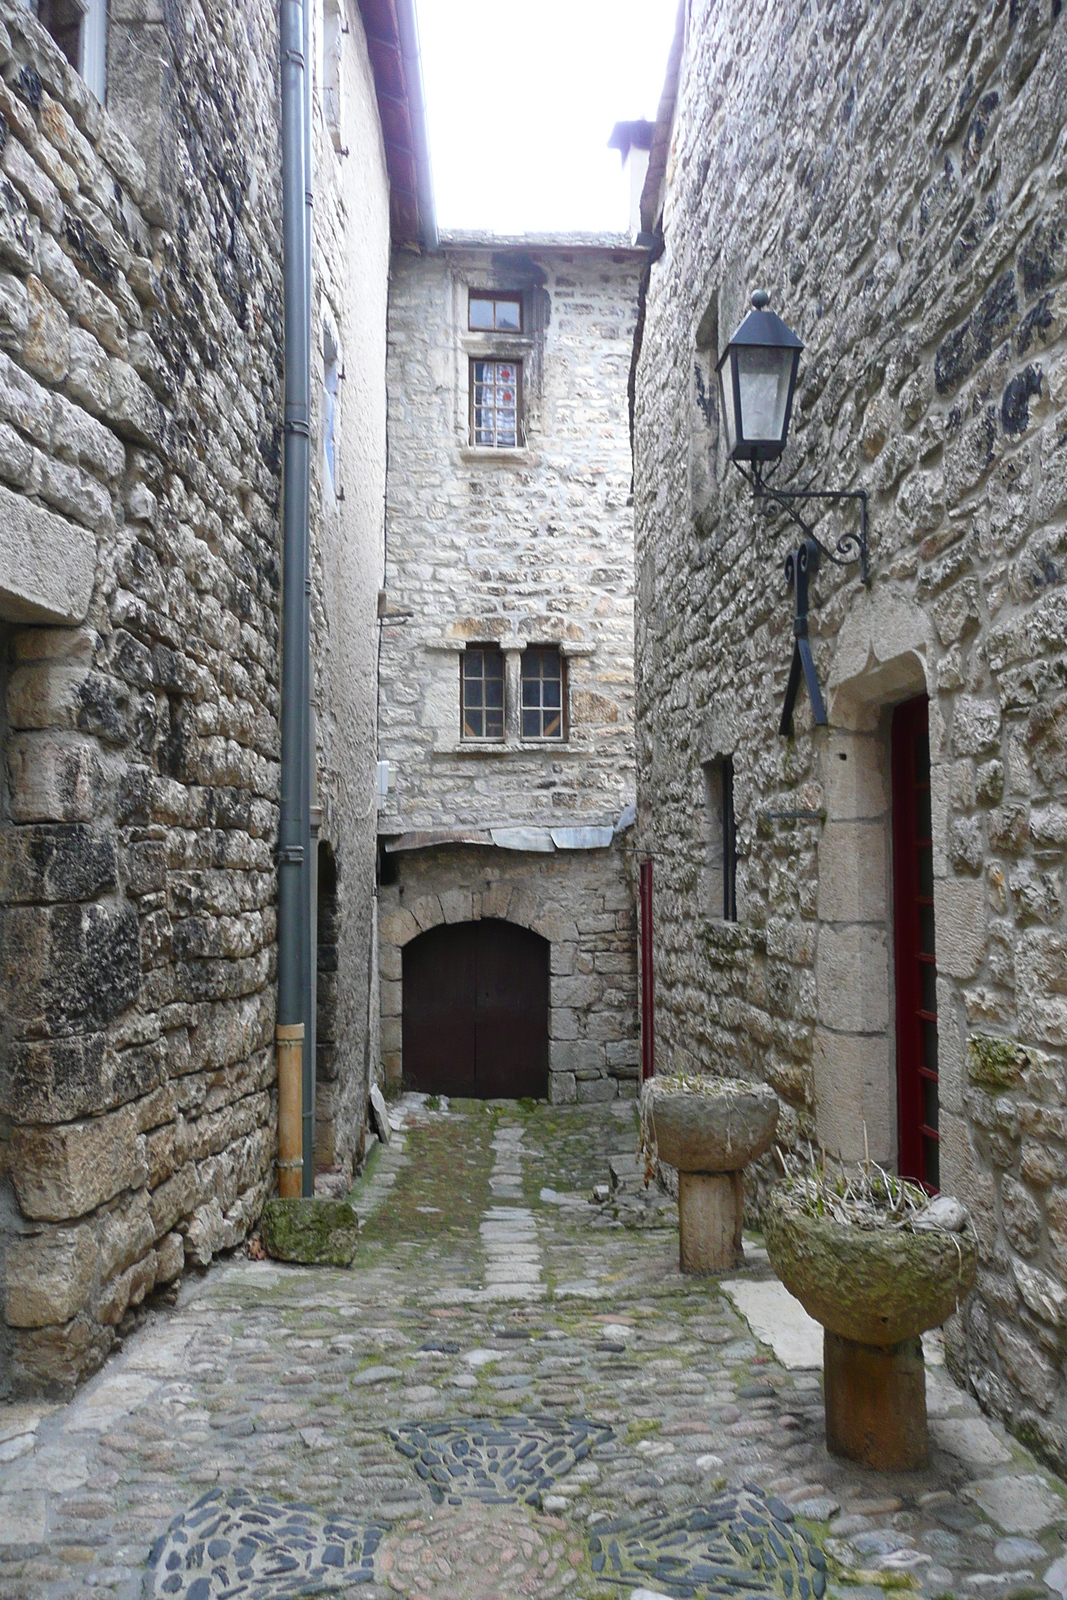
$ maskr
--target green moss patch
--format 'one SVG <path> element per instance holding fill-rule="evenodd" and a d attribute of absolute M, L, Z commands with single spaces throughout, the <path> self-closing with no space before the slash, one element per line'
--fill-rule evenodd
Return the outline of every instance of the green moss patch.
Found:
<path fill-rule="evenodd" d="M 967 1042 L 967 1067 L 969 1080 L 977 1086 L 992 1090 L 1007 1090 L 1016 1086 L 1029 1062 L 1029 1053 L 1019 1042 L 1008 1037 L 974 1034 Z"/>
<path fill-rule="evenodd" d="M 347 1267 L 353 1263 L 358 1243 L 358 1217 L 349 1202 L 308 1197 L 291 1199 L 273 1198 L 267 1202 L 261 1224 L 263 1243 L 269 1255 L 277 1259 L 301 1264 Z"/>

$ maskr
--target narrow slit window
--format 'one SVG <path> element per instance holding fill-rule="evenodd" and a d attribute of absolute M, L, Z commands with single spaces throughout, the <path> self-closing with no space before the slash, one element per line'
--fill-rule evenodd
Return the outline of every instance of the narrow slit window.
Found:
<path fill-rule="evenodd" d="M 523 329 L 522 300 L 520 294 L 471 291 L 469 298 L 469 328 L 473 331 L 497 331 L 521 333 Z"/>
<path fill-rule="evenodd" d="M 496 646 L 474 646 L 465 650 L 461 660 L 461 721 L 463 738 L 477 740 L 501 740 L 504 736 L 504 660 L 502 651 Z"/>
<path fill-rule="evenodd" d="M 520 431 L 521 364 L 509 361 L 475 360 L 471 363 L 472 442 L 476 445 L 502 448 L 519 446 Z"/>
<path fill-rule="evenodd" d="M 28 0 L 28 6 L 51 36 L 71 66 L 78 71 L 97 98 L 103 103 L 106 90 L 106 46 L 107 0 Z"/>
<path fill-rule="evenodd" d="M 732 755 L 704 764 L 706 818 L 705 831 L 707 851 L 705 877 L 707 885 L 706 910 L 708 915 L 730 922 L 737 922 L 736 875 L 736 828 L 734 804 L 734 772 Z"/>
<path fill-rule="evenodd" d="M 523 739 L 563 740 L 565 727 L 565 664 L 559 650 L 553 647 L 534 647 L 523 652 L 521 663 L 521 689 L 522 693 L 521 726 Z"/>
<path fill-rule="evenodd" d="M 331 495 L 338 499 L 336 448 L 336 419 L 340 374 L 340 353 L 338 345 L 328 325 L 324 323 L 323 334 L 323 358 L 324 370 L 323 393 L 323 443 L 328 487 Z"/>

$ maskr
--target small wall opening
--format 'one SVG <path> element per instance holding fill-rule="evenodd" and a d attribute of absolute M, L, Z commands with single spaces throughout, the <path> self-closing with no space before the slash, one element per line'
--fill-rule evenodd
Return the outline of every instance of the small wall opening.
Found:
<path fill-rule="evenodd" d="M 704 835 L 706 855 L 702 879 L 704 912 L 709 917 L 730 922 L 737 922 L 736 868 L 737 864 L 733 756 L 726 756 L 703 764 L 705 809 L 704 814 Z"/>
<path fill-rule="evenodd" d="M 323 437 L 325 476 L 324 486 L 326 494 L 332 499 L 344 498 L 339 489 L 336 444 L 336 426 L 341 363 L 339 344 L 329 324 L 324 322 L 323 329 Z"/>
<path fill-rule="evenodd" d="M 319 841 L 317 857 L 317 943 L 315 1013 L 316 1021 L 315 1049 L 316 1067 L 315 1171 L 331 1170 L 336 1164 L 336 1131 L 333 1110 L 334 1092 L 338 1074 L 337 1045 L 338 1023 L 338 950 L 339 916 L 337 863 L 332 846 L 327 841 Z"/>

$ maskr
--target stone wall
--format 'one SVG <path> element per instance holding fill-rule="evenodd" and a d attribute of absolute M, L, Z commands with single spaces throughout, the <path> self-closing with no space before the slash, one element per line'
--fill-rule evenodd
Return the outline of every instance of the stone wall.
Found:
<path fill-rule="evenodd" d="M 275 833 L 277 812 L 281 271 L 276 6 L 179 0 L 162 8 L 128 0 L 110 5 L 108 116 L 22 6 L 0 0 L 0 494 L 32 520 L 50 515 L 91 534 L 96 572 L 79 627 L 11 629 L 0 858 L 3 1034 L 0 1078 L 5 1384 L 70 1384 L 100 1363 L 128 1312 L 150 1291 L 241 1240 L 274 1182 Z M 347 468 L 362 418 L 374 419 L 350 528 L 319 519 L 317 577 L 336 594 L 317 608 L 325 832 L 343 865 L 340 946 L 363 973 L 371 934 L 366 892 L 354 887 L 367 855 L 372 684 L 338 686 L 339 677 L 367 662 L 366 633 L 335 643 L 345 583 L 359 624 L 373 580 L 382 478 L 380 363 L 344 402 L 341 449 Z M 363 266 L 379 280 L 351 310 L 351 341 L 371 359 L 383 343 L 384 174 L 379 133 L 367 135 L 365 46 L 353 30 L 353 158 L 343 179 L 331 179 L 320 248 L 327 251 L 352 213 L 370 236 L 337 267 L 338 294 Z M 342 1017 L 336 1053 L 351 1086 L 335 1097 L 345 1118 L 361 1115 L 366 1011 Z M 347 1126 L 336 1153 L 349 1162 L 361 1132 Z"/>
<path fill-rule="evenodd" d="M 323 27 L 327 7 L 314 7 L 316 197 L 314 206 L 316 294 L 313 316 L 313 434 L 318 444 L 312 459 L 313 612 L 312 656 L 317 714 L 320 900 L 317 1039 L 316 1165 L 349 1176 L 363 1152 L 367 1090 L 378 1059 L 375 878 L 376 838 L 377 599 L 383 576 L 386 445 L 386 326 L 389 274 L 389 185 L 375 87 L 359 9 L 347 6 L 348 33 Z M 327 392 L 326 354 L 335 351 L 336 395 L 333 405 L 334 469 L 327 468 L 322 407 Z"/>
<path fill-rule="evenodd" d="M 398 1084 L 402 1076 L 403 949 L 411 940 L 443 923 L 463 923 L 494 917 L 527 928 L 549 941 L 549 1095 L 553 1103 L 594 1102 L 635 1095 L 638 1077 L 635 911 L 626 848 L 533 855 L 501 850 L 442 847 L 401 856 L 396 881 L 382 885 L 380 950 L 382 1051 L 387 1083 Z"/>
<path fill-rule="evenodd" d="M 389 455 L 386 592 L 383 603 L 380 757 L 389 763 L 388 791 L 378 823 L 383 838 L 430 832 L 441 848 L 393 855 L 398 881 L 382 891 L 382 1051 L 389 1078 L 401 1075 L 400 927 L 413 929 L 406 907 L 424 903 L 415 920 L 441 921 L 440 905 L 498 883 L 526 907 L 527 927 L 558 921 L 560 944 L 553 942 L 553 1093 L 566 1098 L 611 1095 L 636 1072 L 635 957 L 627 856 L 617 848 L 553 852 L 550 829 L 613 825 L 633 796 L 633 553 L 626 387 L 635 317 L 639 256 L 621 239 L 492 240 L 456 235 L 434 257 L 394 253 L 389 314 Z M 471 444 L 469 363 L 493 355 L 523 363 L 523 438 L 513 450 Z M 556 743 L 523 740 L 518 715 L 521 651 L 535 644 L 557 644 L 567 664 L 567 737 Z M 496 641 L 508 667 L 506 735 L 498 744 L 460 738 L 460 669 L 466 644 Z M 478 288 L 518 293 L 524 306 L 522 336 L 494 337 L 468 329 L 468 292 Z M 537 841 L 503 852 L 493 849 L 488 830 L 519 827 L 538 831 Z M 448 841 L 484 837 L 485 853 L 452 849 Z"/>
<path fill-rule="evenodd" d="M 1062 1371 L 1067 1279 L 1067 1013 L 1063 1006 L 1067 631 L 1063 618 L 1067 524 L 1067 145 L 1067 26 L 1058 0 L 996 4 L 720 5 L 693 0 L 661 195 L 646 190 L 646 226 L 662 223 L 663 255 L 652 264 L 636 401 L 638 843 L 655 852 L 658 1060 L 767 1077 L 785 1100 L 784 1139 L 896 1160 L 897 1131 L 888 737 L 892 706 L 926 691 L 930 697 L 942 1185 L 969 1203 L 982 1248 L 977 1293 L 951 1329 L 951 1358 L 982 1399 L 1062 1467 L 1067 1460 L 1067 1390 Z M 724 458 L 713 365 L 758 286 L 806 342 L 782 484 L 869 490 L 873 586 L 824 561 L 813 585 L 813 647 L 831 726 L 817 731 L 802 694 L 793 739 L 776 733 L 792 647 L 791 606 L 781 569 L 797 531 L 756 514 L 750 490 Z M 715 846 L 703 768 L 732 756 L 738 830 L 738 922 L 724 923 L 706 894 Z M 823 516 L 817 531 L 830 545 L 856 524 L 846 509 Z"/>

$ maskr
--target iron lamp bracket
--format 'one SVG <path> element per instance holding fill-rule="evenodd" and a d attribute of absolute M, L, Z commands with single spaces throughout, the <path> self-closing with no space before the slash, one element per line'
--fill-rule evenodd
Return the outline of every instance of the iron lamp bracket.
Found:
<path fill-rule="evenodd" d="M 756 499 L 771 502 L 784 512 L 803 532 L 806 540 L 812 541 L 826 558 L 835 564 L 844 567 L 859 561 L 861 579 L 866 586 L 870 583 L 868 556 L 868 496 L 866 490 L 840 491 L 795 490 L 779 489 L 766 482 L 761 461 L 754 461 L 751 474 L 738 462 L 733 463 L 752 486 Z M 813 528 L 794 508 L 794 502 L 835 501 L 857 501 L 860 513 L 859 530 L 846 532 L 832 550 L 818 538 Z"/>
<path fill-rule="evenodd" d="M 865 490 L 843 491 L 781 490 L 769 485 L 763 476 L 763 462 L 755 460 L 750 474 L 738 461 L 733 463 L 753 488 L 755 497 L 781 509 L 803 531 L 804 539 L 786 558 L 785 569 L 787 583 L 794 593 L 793 637 L 794 646 L 786 694 L 779 726 L 779 734 L 784 737 L 792 736 L 795 704 L 802 678 L 809 695 L 815 726 L 827 726 L 828 720 L 811 649 L 808 623 L 809 597 L 808 593 L 809 577 L 816 573 L 821 556 L 840 567 L 848 566 L 859 560 L 862 582 L 869 586 L 868 541 L 868 496 Z M 856 501 L 859 507 L 859 529 L 846 532 L 831 549 L 818 538 L 813 528 L 794 507 L 794 503 Z"/>

